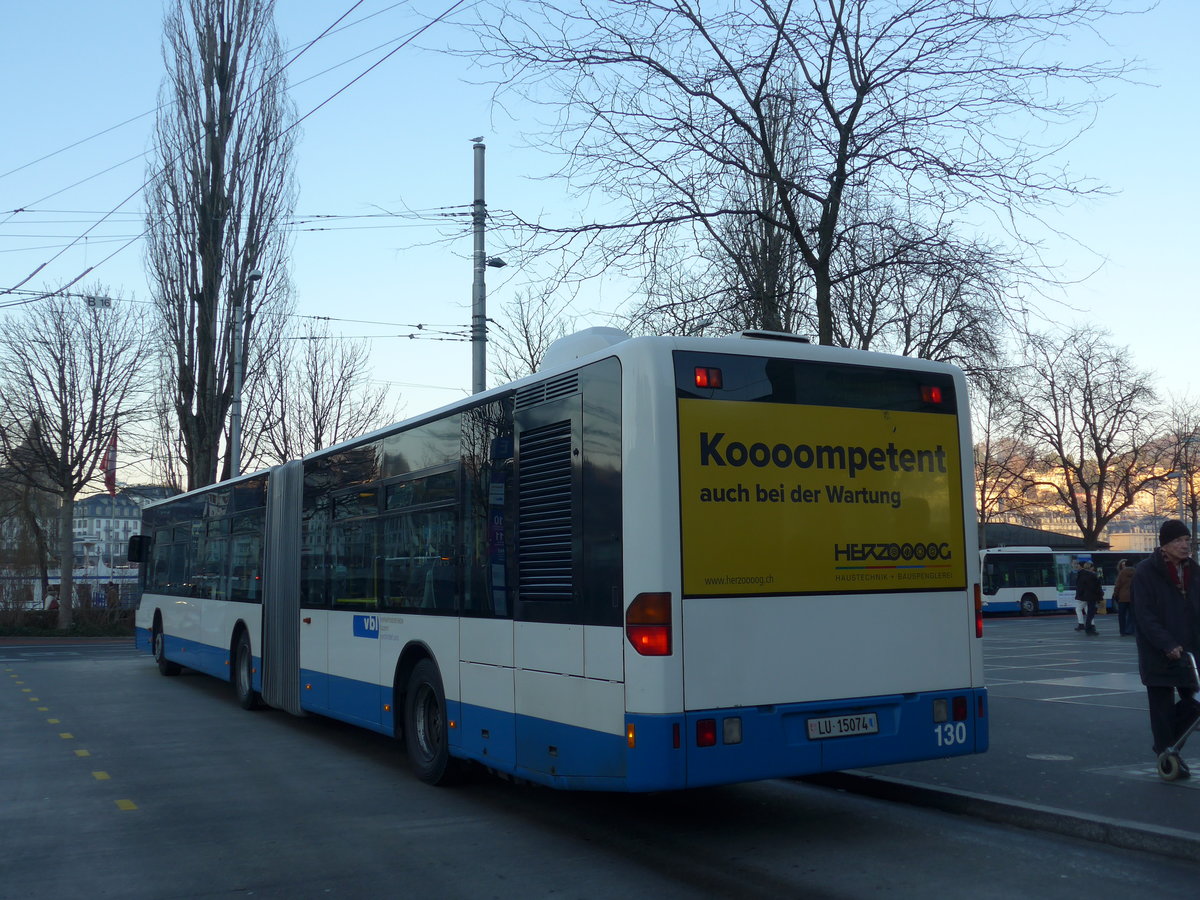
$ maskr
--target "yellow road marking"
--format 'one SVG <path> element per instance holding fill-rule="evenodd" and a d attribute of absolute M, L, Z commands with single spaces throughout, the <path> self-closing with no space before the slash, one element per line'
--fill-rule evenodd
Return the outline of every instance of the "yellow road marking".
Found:
<path fill-rule="evenodd" d="M 60 720 L 56 718 L 49 718 L 48 717 L 47 722 L 51 724 L 59 724 Z"/>
<path fill-rule="evenodd" d="M 78 749 L 74 751 L 74 752 L 77 757 L 90 757 L 90 752 L 85 749 Z"/>
<path fill-rule="evenodd" d="M 99 781 L 110 780 L 110 777 L 108 773 L 101 771 L 93 771 L 92 774 L 95 779 Z"/>
<path fill-rule="evenodd" d="M 29 688 L 22 688 L 22 692 L 27 693 L 31 693 L 33 689 Z"/>
<path fill-rule="evenodd" d="M 64 732 L 59 734 L 60 738 L 67 740 L 74 739 L 74 734 Z"/>
<path fill-rule="evenodd" d="M 135 810 L 139 808 L 130 800 L 126 799 L 116 800 L 115 802 L 118 808 L 125 811 Z"/>
<path fill-rule="evenodd" d="M 30 697 L 28 698 L 30 702 L 40 702 L 40 699 L 36 697 Z"/>
<path fill-rule="evenodd" d="M 50 708 L 46 707 L 40 707 L 39 706 L 38 711 L 44 712 L 48 712 Z"/>

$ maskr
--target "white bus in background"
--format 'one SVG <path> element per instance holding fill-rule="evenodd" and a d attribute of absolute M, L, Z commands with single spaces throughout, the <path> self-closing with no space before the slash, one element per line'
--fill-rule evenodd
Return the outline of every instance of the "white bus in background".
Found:
<path fill-rule="evenodd" d="M 1084 550 L 1056 551 L 1048 547 L 1001 547 L 980 551 L 984 614 L 1018 613 L 1027 616 L 1050 612 L 1074 612 L 1076 608 L 1075 594 L 1076 574 L 1082 562 L 1092 561 L 1104 588 L 1105 603 L 1111 612 L 1114 603 L 1113 588 L 1120 561 L 1126 559 L 1127 565 L 1134 566 L 1151 554 L 1145 552 Z"/>
<path fill-rule="evenodd" d="M 628 338 L 612 329 L 593 329 L 556 343 L 539 373 L 294 462 L 149 505 L 130 551 L 143 562 L 144 591 L 137 615 L 137 641 L 168 675 L 186 666 L 232 682 L 241 704 L 329 716 L 402 739 L 420 779 L 442 784 L 469 761 L 516 778 L 563 788 L 632 791 L 674 789 L 983 752 L 988 745 L 967 388 L 959 369 L 928 361 L 817 346 L 790 335 Z"/>

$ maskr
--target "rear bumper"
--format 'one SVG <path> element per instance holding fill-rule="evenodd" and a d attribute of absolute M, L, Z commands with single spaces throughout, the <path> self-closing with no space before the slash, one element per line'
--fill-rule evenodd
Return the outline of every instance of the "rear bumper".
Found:
<path fill-rule="evenodd" d="M 681 716 L 629 716 L 626 720 L 636 728 L 637 746 L 629 751 L 627 778 L 629 790 L 650 790 L 704 786 L 981 753 L 988 748 L 987 689 L 979 688 L 813 703 L 785 704 L 733 710 L 694 711 Z M 875 713 L 878 733 L 843 737 L 809 738 L 809 719 L 858 715 Z M 935 708 L 944 706 L 953 713 L 956 697 L 966 709 L 965 719 L 936 722 Z M 701 731 L 716 731 L 716 744 L 700 747 L 697 737 Z M 740 741 L 727 743 L 726 737 L 740 735 Z M 680 746 L 673 745 L 677 728 Z M 741 720 L 727 725 L 727 718 Z"/>

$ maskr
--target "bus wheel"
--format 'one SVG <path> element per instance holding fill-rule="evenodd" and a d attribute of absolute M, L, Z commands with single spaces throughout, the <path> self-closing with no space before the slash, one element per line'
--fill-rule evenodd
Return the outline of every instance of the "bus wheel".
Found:
<path fill-rule="evenodd" d="M 241 631 L 235 645 L 233 678 L 237 699 L 242 708 L 249 710 L 259 707 L 261 698 L 259 693 L 253 689 L 253 657 L 249 637 L 245 631 Z"/>
<path fill-rule="evenodd" d="M 414 772 L 421 781 L 433 785 L 445 785 L 458 780 L 459 763 L 450 757 L 448 747 L 448 727 L 444 691 L 438 668 L 431 659 L 422 659 L 415 667 L 408 681 L 405 697 L 404 735 L 407 753 Z"/>
<path fill-rule="evenodd" d="M 1020 605 L 1020 614 L 1023 616 L 1035 616 L 1038 612 L 1038 602 L 1036 596 L 1030 594 L 1026 594 L 1021 598 Z"/>
<path fill-rule="evenodd" d="M 177 663 L 169 661 L 165 655 L 165 639 L 160 622 L 156 622 L 152 635 L 153 655 L 161 674 L 165 676 L 174 676 L 180 674 L 181 668 Z"/>

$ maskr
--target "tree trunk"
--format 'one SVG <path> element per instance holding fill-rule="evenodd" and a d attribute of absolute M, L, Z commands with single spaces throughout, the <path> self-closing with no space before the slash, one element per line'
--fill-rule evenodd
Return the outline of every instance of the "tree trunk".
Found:
<path fill-rule="evenodd" d="M 60 631 L 69 630 L 73 624 L 74 599 L 73 568 L 74 563 L 73 510 L 74 495 L 64 492 L 60 497 L 61 504 L 59 516 L 59 545 L 60 567 L 59 604 L 57 626 Z"/>

